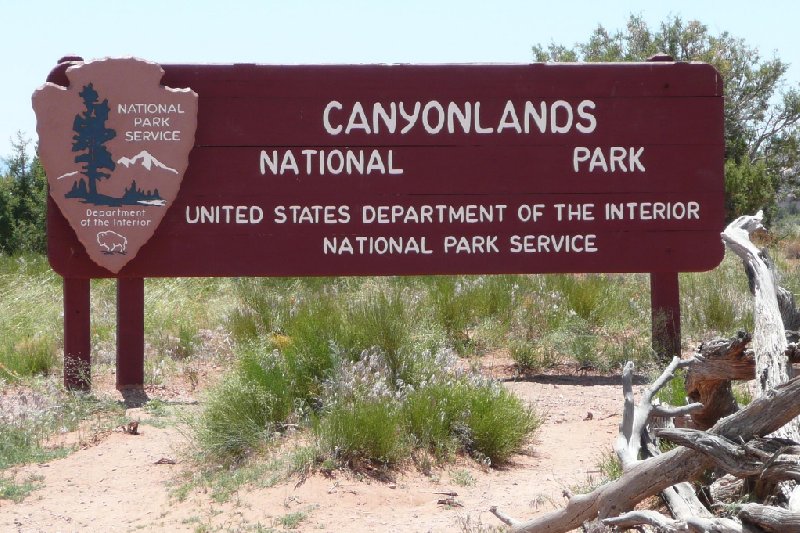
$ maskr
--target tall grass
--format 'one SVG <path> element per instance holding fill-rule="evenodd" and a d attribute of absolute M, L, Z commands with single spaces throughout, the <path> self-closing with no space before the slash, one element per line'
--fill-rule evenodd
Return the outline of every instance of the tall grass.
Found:
<path fill-rule="evenodd" d="M 712 271 L 704 273 L 686 273 L 680 275 L 682 328 L 684 337 L 696 341 L 715 335 L 729 336 L 740 330 L 753 331 L 752 297 L 749 292 L 746 276 L 741 261 L 733 254 L 728 252 L 721 265 Z"/>
<path fill-rule="evenodd" d="M 61 309 L 59 305 L 61 289 L 60 279 L 50 270 L 45 258 L 32 255 L 28 256 L 10 257 L 0 255 L 0 379 L 17 380 L 39 374 L 48 374 L 58 367 L 58 347 L 61 339 L 60 317 Z"/>
<path fill-rule="evenodd" d="M 198 424 L 196 434 L 200 447 L 218 457 L 233 457 L 242 456 L 266 443 L 287 419 L 292 411 L 296 394 L 296 388 L 287 371 L 284 361 L 272 353 L 260 351 L 258 346 L 251 345 L 244 348 L 240 355 L 236 371 L 230 374 L 212 390 Z"/>
<path fill-rule="evenodd" d="M 320 421 L 317 430 L 325 446 L 335 458 L 351 463 L 358 460 L 374 462 L 389 466 L 396 464 L 407 456 L 408 444 L 408 436 L 403 432 L 402 413 L 397 403 L 385 398 L 374 399 L 358 398 L 349 402 L 333 403 Z"/>
<path fill-rule="evenodd" d="M 652 361 L 651 352 L 645 339 L 649 334 L 649 305 L 642 301 L 642 293 L 646 294 L 646 275 L 551 275 L 530 277 L 512 317 L 511 328 L 506 337 L 510 354 L 523 370 L 536 370 L 553 366 L 560 363 L 574 363 L 579 367 L 592 367 L 605 371 L 617 369 L 625 360 L 632 359 L 640 363 Z"/>

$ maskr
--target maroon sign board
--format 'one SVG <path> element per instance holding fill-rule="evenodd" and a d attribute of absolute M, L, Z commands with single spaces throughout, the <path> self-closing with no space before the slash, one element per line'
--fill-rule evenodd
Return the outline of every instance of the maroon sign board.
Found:
<path fill-rule="evenodd" d="M 712 67 L 702 64 L 653 62 L 633 64 L 353 66 L 164 65 L 163 85 L 191 89 L 199 96 L 195 140 L 180 190 L 148 243 L 116 274 L 92 262 L 58 209 L 48 210 L 49 258 L 54 269 L 64 277 L 268 276 L 582 272 L 668 272 L 708 270 L 719 263 L 724 252 L 719 237 L 723 219 L 723 104 L 721 79 Z M 157 112 L 141 115 L 156 125 L 134 126 L 120 135 L 135 153 L 143 136 L 162 135 L 173 127 Z M 63 66 L 52 73 L 48 81 L 66 86 Z M 124 102 L 109 101 L 112 115 L 123 105 L 138 103 L 128 96 Z"/>
<path fill-rule="evenodd" d="M 180 187 L 148 241 L 113 269 L 92 259 L 51 197 L 48 212 L 48 253 L 52 267 L 67 280 L 115 276 L 123 280 L 168 276 L 265 276 L 640 272 L 652 273 L 675 299 L 677 272 L 709 270 L 722 260 L 724 138 L 722 79 L 710 65 L 654 61 L 620 64 L 267 66 L 263 65 L 163 65 L 162 85 L 197 94 L 196 132 Z M 137 115 L 117 135 L 125 154 L 136 154 L 149 140 L 166 138 L 174 128 L 169 113 L 127 94 L 120 102 L 108 95 L 109 124 L 117 113 Z M 67 68 L 81 63 L 61 63 L 47 81 L 68 88 Z M 117 207 L 100 207 L 81 214 L 88 226 Z"/>

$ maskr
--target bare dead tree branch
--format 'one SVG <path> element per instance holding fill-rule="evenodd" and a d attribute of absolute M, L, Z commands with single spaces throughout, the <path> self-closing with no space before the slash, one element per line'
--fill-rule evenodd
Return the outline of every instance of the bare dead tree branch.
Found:
<path fill-rule="evenodd" d="M 789 441 L 782 439 L 755 439 L 743 444 L 739 444 L 722 436 L 709 434 L 703 431 L 688 429 L 669 428 L 657 431 L 660 438 L 697 450 L 710 458 L 717 467 L 737 477 L 747 477 L 756 476 L 765 482 L 777 483 L 781 481 L 790 480 L 800 481 L 800 447 Z"/>
<path fill-rule="evenodd" d="M 743 506 L 738 516 L 742 520 L 743 524 L 752 524 L 758 527 L 762 530 L 772 533 L 800 533 L 800 513 L 792 512 L 788 510 L 775 507 L 751 503 Z"/>
<path fill-rule="evenodd" d="M 660 532 L 671 533 L 683 533 L 687 532 L 704 533 L 742 533 L 742 525 L 733 520 L 722 518 L 706 518 L 692 517 L 685 520 L 673 520 L 655 511 L 644 510 L 629 512 L 619 516 L 602 520 L 605 525 L 614 526 L 621 528 L 629 528 L 641 525 L 649 525 L 657 528 Z"/>

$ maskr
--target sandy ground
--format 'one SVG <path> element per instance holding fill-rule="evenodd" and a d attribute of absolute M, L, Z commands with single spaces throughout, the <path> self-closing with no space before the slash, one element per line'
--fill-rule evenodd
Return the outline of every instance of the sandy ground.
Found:
<path fill-rule="evenodd" d="M 15 470 L 17 480 L 41 475 L 43 485 L 20 503 L 0 500 L 0 532 L 147 531 L 254 531 L 294 529 L 298 531 L 369 532 L 490 531 L 503 525 L 487 510 L 494 504 L 516 518 L 528 518 L 564 505 L 563 490 L 587 485 L 587 478 L 600 476 L 597 466 L 603 454 L 608 453 L 620 420 L 622 397 L 619 377 L 554 375 L 506 381 L 506 386 L 533 404 L 545 420 L 527 453 L 516 456 L 502 469 L 485 469 L 468 460 L 436 469 L 427 477 L 411 466 L 388 481 L 334 471 L 332 478 L 319 473 L 302 480 L 294 478 L 270 488 L 244 487 L 226 503 L 215 503 L 205 489 L 197 489 L 180 502 L 172 493 L 188 466 L 185 461 L 187 442 L 178 425 L 151 426 L 143 409 L 128 409 L 127 418 L 141 421 L 139 436 L 113 431 L 94 444 L 48 464 L 26 465 Z M 177 464 L 155 464 L 162 459 L 175 459 Z M 163 391 L 167 401 L 175 401 L 175 394 Z M 449 492 L 458 494 L 441 504 Z M 149 391 L 150 397 L 159 397 L 160 391 Z M 303 516 L 297 525 L 289 518 Z M 179 397 L 181 403 L 192 398 Z"/>

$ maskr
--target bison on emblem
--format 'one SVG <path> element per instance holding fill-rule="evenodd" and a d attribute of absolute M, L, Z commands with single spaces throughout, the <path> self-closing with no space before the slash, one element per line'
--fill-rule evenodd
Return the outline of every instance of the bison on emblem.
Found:
<path fill-rule="evenodd" d="M 113 231 L 108 230 L 108 231 L 99 232 L 97 235 L 97 241 L 104 254 L 112 254 L 114 253 L 125 254 L 127 247 L 127 238 Z"/>

